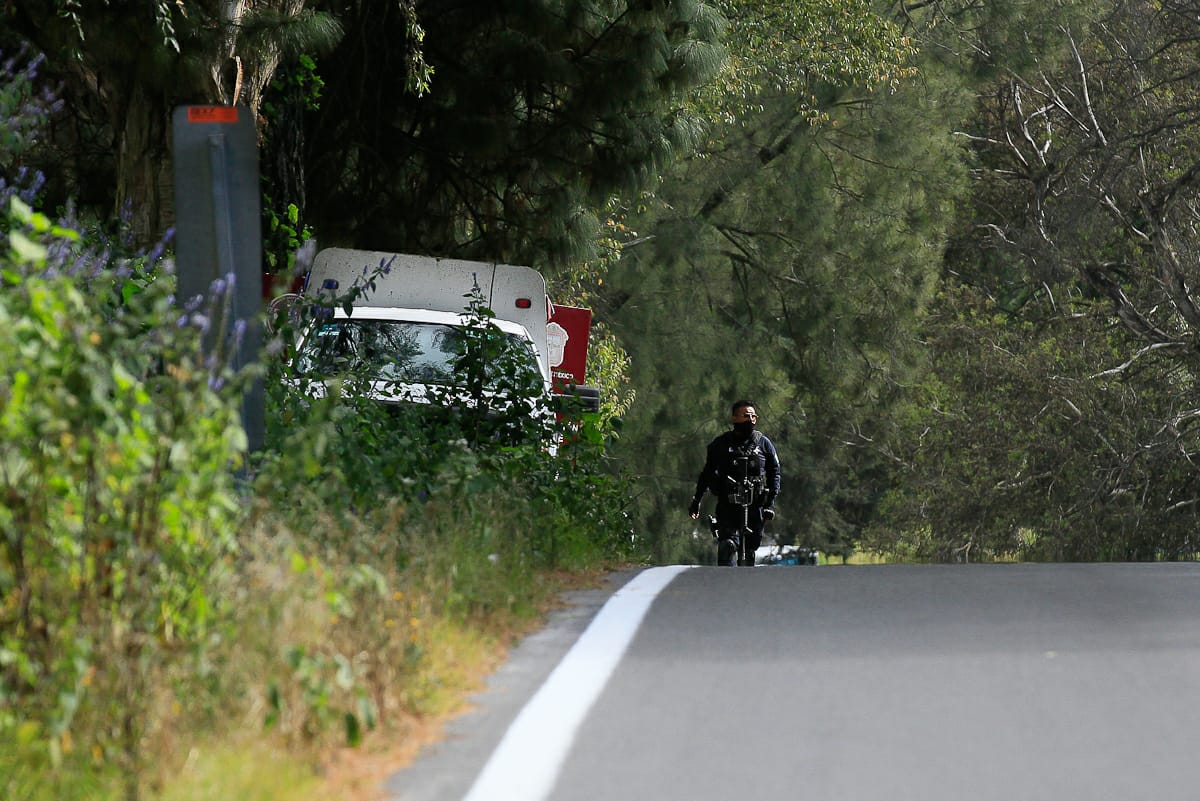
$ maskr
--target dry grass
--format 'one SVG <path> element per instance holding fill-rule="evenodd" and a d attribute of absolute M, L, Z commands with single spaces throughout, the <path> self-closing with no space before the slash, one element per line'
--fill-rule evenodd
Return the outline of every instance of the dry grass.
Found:
<path fill-rule="evenodd" d="M 429 717 L 406 716 L 387 731 L 371 737 L 359 748 L 340 747 L 327 752 L 322 758 L 319 783 L 304 801 L 382 801 L 385 797 L 383 786 L 389 776 L 411 764 L 425 747 L 437 742 L 442 738 L 446 723 L 464 710 L 456 709 L 439 716 Z"/>
<path fill-rule="evenodd" d="M 350 542 L 357 552 L 350 556 L 342 546 L 322 549 L 318 558 L 287 531 L 263 522 L 245 533 L 240 559 L 217 592 L 235 616 L 214 629 L 201 666 L 185 661 L 158 678 L 146 732 L 142 799 L 150 801 L 381 801 L 384 781 L 435 742 L 522 637 L 540 627 L 569 591 L 600 586 L 608 570 L 550 572 L 508 568 L 503 544 L 483 550 L 475 539 L 458 545 L 446 534 L 467 527 L 453 517 L 435 537 L 402 540 L 401 519 L 385 527 L 346 533 L 338 545 Z M 119 765 L 99 753 L 90 762 L 85 751 L 74 755 L 68 769 L 52 769 L 40 752 L 0 754 L 0 800 L 48 801 L 66 798 L 113 801 L 121 797 Z M 362 723 L 362 741 L 356 748 L 345 747 L 347 711 Z M 368 701 L 375 725 L 362 712 Z"/>
<path fill-rule="evenodd" d="M 259 713 L 247 714 L 228 737 L 176 757 L 184 767 L 159 780 L 163 786 L 162 801 L 258 801 L 383 801 L 386 778 L 412 763 L 426 747 L 440 740 L 448 722 L 468 710 L 468 698 L 483 688 L 487 678 L 504 662 L 509 651 L 522 637 L 543 625 L 548 613 L 561 605 L 564 592 L 600 586 L 604 571 L 582 573 L 560 572 L 537 577 L 543 589 L 535 616 L 503 614 L 467 621 L 441 617 L 429 611 L 434 599 L 407 596 L 406 603 L 428 615 L 419 627 L 398 633 L 405 638 L 418 637 L 422 657 L 415 670 L 389 677 L 403 685 L 386 688 L 387 712 L 377 728 L 367 732 L 359 747 L 346 747 L 331 736 L 308 742 L 282 731 L 262 734 Z M 273 616 L 294 636 L 298 620 L 306 616 L 294 610 Z M 309 616 L 309 641 L 328 635 L 328 620 L 313 628 L 313 621 L 322 619 Z M 278 603 L 284 575 L 273 571 L 269 584 L 275 586 L 271 595 Z M 298 594 L 289 597 L 303 609 L 312 602 Z M 253 705 L 260 713 L 261 701 Z"/>
<path fill-rule="evenodd" d="M 492 647 L 463 649 L 454 646 L 455 638 L 443 640 L 444 648 L 440 651 L 442 668 L 451 665 L 456 678 L 445 688 L 444 707 L 438 714 L 419 716 L 406 714 L 386 731 L 373 735 L 360 748 L 337 748 L 328 752 L 323 760 L 322 779 L 313 796 L 305 801 L 383 801 L 386 795 L 382 787 L 389 776 L 413 763 L 424 748 L 440 740 L 449 721 L 468 711 L 467 698 L 481 689 L 487 679 L 507 658 L 508 648 L 528 633 L 540 627 L 549 613 L 560 606 L 562 594 L 573 590 L 592 589 L 600 586 L 605 574 L 602 570 L 579 573 L 561 572 L 544 576 L 544 581 L 556 590 L 542 604 L 539 615 L 516 626 L 512 620 L 495 622 L 500 629 L 488 637 Z"/>

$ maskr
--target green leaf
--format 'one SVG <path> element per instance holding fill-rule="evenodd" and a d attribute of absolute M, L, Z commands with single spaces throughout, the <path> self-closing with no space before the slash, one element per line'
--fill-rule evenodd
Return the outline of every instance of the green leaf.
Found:
<path fill-rule="evenodd" d="M 47 248 L 31 240 L 19 231 L 11 231 L 9 236 L 10 245 L 20 262 L 32 265 L 39 265 L 44 264 L 48 254 Z"/>
<path fill-rule="evenodd" d="M 356 747 L 360 745 L 362 741 L 362 728 L 357 716 L 350 712 L 344 713 L 344 723 L 346 739 L 347 744 L 352 747 Z"/>

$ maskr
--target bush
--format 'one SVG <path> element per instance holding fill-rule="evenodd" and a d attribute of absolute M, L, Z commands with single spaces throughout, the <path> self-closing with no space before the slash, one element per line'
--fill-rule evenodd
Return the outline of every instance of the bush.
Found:
<path fill-rule="evenodd" d="M 627 485 L 608 471 L 604 455 L 605 435 L 595 419 L 572 414 L 555 417 L 538 376 L 529 374 L 526 361 L 492 323 L 493 315 L 477 297 L 466 300 L 468 324 L 453 373 L 464 378 L 460 386 L 431 390 L 432 403 L 382 403 L 375 398 L 370 365 L 347 365 L 343 375 L 321 383 L 296 372 L 286 354 L 294 354 L 305 322 L 320 317 L 320 303 L 302 302 L 281 320 L 273 351 L 286 355 L 269 366 L 268 393 L 269 448 L 257 473 L 259 493 L 293 515 L 300 529 L 304 518 L 323 513 L 365 515 L 393 500 L 419 504 L 452 494 L 460 504 L 473 504 L 492 493 L 520 511 L 531 540 L 530 555 L 539 569 L 587 564 L 625 554 Z M 358 547 L 353 543 L 338 543 L 341 552 Z M 351 298 L 338 298 L 333 303 L 349 306 Z"/>
<path fill-rule="evenodd" d="M 122 258 L 82 246 L 75 232 L 56 226 L 13 199 L 16 226 L 0 256 L 0 359 L 8 368 L 0 380 L 0 595 L 7 600 L 0 610 L 1 729 L 23 728 L 23 737 L 45 741 L 55 762 L 71 749 L 82 747 L 102 760 L 118 759 L 125 773 L 137 777 L 149 692 L 174 664 L 194 659 L 205 643 L 215 601 L 210 590 L 234 553 L 241 512 L 232 469 L 239 464 L 246 444 L 234 392 L 218 393 L 226 374 L 222 365 L 206 364 L 199 347 L 204 314 L 182 314 L 172 306 L 173 279 L 167 262 L 151 257 Z"/>

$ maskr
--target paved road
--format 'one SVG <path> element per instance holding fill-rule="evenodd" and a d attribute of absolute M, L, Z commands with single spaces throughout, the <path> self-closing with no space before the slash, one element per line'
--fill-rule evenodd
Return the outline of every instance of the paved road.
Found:
<path fill-rule="evenodd" d="M 1200 565 L 1046 565 L 700 568 L 680 572 L 660 591 L 624 653 L 577 726 L 564 732 L 545 726 L 545 753 L 562 742 L 563 759 L 554 762 L 548 792 L 532 798 L 516 790 L 508 801 L 776 801 L 1104 801 L 1197 801 L 1200 786 Z M 464 797 L 516 711 L 552 666 L 523 669 L 528 688 L 497 687 L 480 699 L 485 723 L 465 718 L 456 737 L 414 769 L 398 774 L 389 785 L 400 801 L 458 801 Z M 543 635 L 565 640 L 576 636 L 601 599 L 592 597 Z M 537 772 L 548 761 L 526 751 L 516 772 Z M 557 662 L 566 644 L 561 643 L 541 655 Z"/>

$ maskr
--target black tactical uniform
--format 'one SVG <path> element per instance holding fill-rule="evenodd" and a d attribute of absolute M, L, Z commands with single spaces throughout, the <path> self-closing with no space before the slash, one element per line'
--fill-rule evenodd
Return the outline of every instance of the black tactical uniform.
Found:
<path fill-rule="evenodd" d="M 708 445 L 705 465 L 698 479 L 695 493 L 689 511 L 696 516 L 705 491 L 712 492 L 717 498 L 718 563 L 731 566 L 744 533 L 744 565 L 753 565 L 755 552 L 761 541 L 765 520 L 773 515 L 772 506 L 781 486 L 781 470 L 776 450 L 771 440 L 757 430 L 749 430 L 745 426 L 720 435 Z"/>

